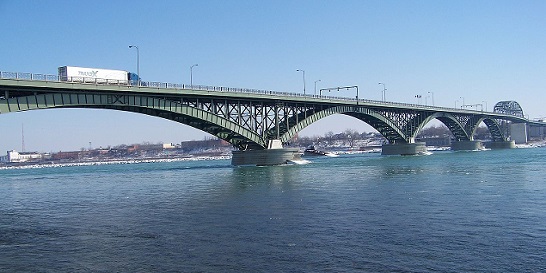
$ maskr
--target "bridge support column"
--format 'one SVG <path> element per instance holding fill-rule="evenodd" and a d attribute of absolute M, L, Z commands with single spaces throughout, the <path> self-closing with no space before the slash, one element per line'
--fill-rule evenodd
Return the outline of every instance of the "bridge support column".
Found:
<path fill-rule="evenodd" d="M 298 148 L 282 148 L 282 145 L 279 140 L 272 140 L 268 145 L 268 149 L 258 150 L 232 151 L 232 165 L 236 166 L 245 165 L 261 166 L 280 165 L 288 163 L 290 161 L 299 159 L 301 155 Z"/>
<path fill-rule="evenodd" d="M 511 139 L 512 139 L 518 144 L 523 144 L 527 143 L 528 139 L 527 128 L 527 124 L 525 123 L 513 123 L 510 125 Z"/>
<path fill-rule="evenodd" d="M 420 142 L 418 143 L 414 143 L 392 144 L 386 144 L 382 146 L 382 155 L 413 155 L 422 154 L 426 152 L 427 152 L 426 146 L 424 142 Z"/>
<path fill-rule="evenodd" d="M 479 150 L 483 150 L 484 147 L 482 142 L 478 141 L 453 141 L 451 145 L 451 150 L 456 151 L 468 151 Z"/>
<path fill-rule="evenodd" d="M 485 143 L 486 148 L 495 149 L 508 149 L 515 148 L 515 141 L 513 140 L 509 141 L 494 141 Z"/>

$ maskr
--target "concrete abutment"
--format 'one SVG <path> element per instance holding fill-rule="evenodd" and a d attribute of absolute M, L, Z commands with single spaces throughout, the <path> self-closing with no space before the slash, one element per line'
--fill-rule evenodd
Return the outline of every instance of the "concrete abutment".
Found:
<path fill-rule="evenodd" d="M 494 141 L 485 143 L 485 147 L 491 149 L 508 149 L 515 148 L 515 141 L 513 140 L 509 141 Z"/>
<path fill-rule="evenodd" d="M 424 142 L 420 142 L 418 143 L 413 143 L 391 144 L 386 144 L 382 146 L 382 155 L 412 155 L 423 154 L 427 152 L 426 146 Z"/>
<path fill-rule="evenodd" d="M 269 149 L 257 150 L 235 151 L 232 152 L 232 159 L 231 164 L 235 166 L 248 165 L 260 166 L 279 165 L 285 164 L 293 160 L 297 160 L 300 156 L 299 149 L 295 148 L 283 148 L 281 149 Z"/>
<path fill-rule="evenodd" d="M 300 159 L 301 155 L 298 148 L 283 148 L 280 140 L 269 140 L 267 149 L 256 150 L 232 151 L 232 165 L 237 166 L 246 165 L 261 166 L 280 165 L 285 164 L 291 161 Z"/>
<path fill-rule="evenodd" d="M 451 143 L 451 150 L 456 151 L 464 151 L 483 150 L 484 146 L 482 142 L 478 141 L 455 141 Z"/>

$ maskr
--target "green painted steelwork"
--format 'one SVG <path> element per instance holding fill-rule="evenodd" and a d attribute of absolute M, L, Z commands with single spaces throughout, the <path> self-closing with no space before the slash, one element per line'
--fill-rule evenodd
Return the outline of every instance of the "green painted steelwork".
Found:
<path fill-rule="evenodd" d="M 321 119 L 334 114 L 345 114 L 366 122 L 381 133 L 391 143 L 413 143 L 418 132 L 432 119 L 438 119 L 448 127 L 458 141 L 470 141 L 478 125 L 483 121 L 489 129 L 495 141 L 505 141 L 507 137 L 506 122 L 532 122 L 522 117 L 507 114 L 399 103 L 309 95 L 305 96 L 294 94 L 259 90 L 204 86 L 191 87 L 176 85 L 148 83 L 144 86 L 92 84 L 44 80 L 40 80 L 16 79 L 0 79 L 0 114 L 40 109 L 59 108 L 102 108 L 140 113 L 176 121 L 207 132 L 231 143 L 240 150 L 253 149 L 265 149 L 269 140 L 279 139 L 284 143 L 289 142 L 300 130 Z"/>
<path fill-rule="evenodd" d="M 230 142 L 235 146 L 239 146 L 244 142 L 248 142 L 257 144 L 261 146 L 266 146 L 261 138 L 253 132 L 244 128 L 237 124 L 197 108 L 185 106 L 177 102 L 154 97 L 142 96 L 102 94 L 50 93 L 48 94 L 43 94 L 11 98 L 6 100 L 0 101 L 0 113 L 17 112 L 40 109 L 59 108 L 97 108 L 117 110 L 140 113 L 163 118 L 183 123 L 193 127 L 204 131 Z"/>

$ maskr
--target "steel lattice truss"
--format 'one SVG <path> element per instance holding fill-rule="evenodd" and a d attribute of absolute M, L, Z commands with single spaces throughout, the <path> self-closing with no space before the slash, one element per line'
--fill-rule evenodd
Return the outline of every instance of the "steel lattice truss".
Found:
<path fill-rule="evenodd" d="M 196 109 L 200 109 L 240 125 L 244 128 L 252 131 L 262 136 L 269 136 L 276 132 L 276 125 L 279 124 L 281 131 L 287 127 L 303 113 L 308 112 L 310 108 L 295 104 L 287 104 L 271 102 L 244 100 L 219 100 L 211 99 L 207 100 L 195 99 L 186 99 L 180 103 Z"/>
<path fill-rule="evenodd" d="M 256 134 L 262 139 L 259 143 L 253 143 L 242 141 L 235 143 L 231 142 L 241 149 L 265 147 L 268 140 L 279 139 L 300 122 L 324 107 L 310 104 L 255 100 L 216 100 L 214 99 L 204 100 L 196 98 L 194 99 L 186 99 L 180 103 L 196 109 L 200 109 L 213 114 L 219 118 L 224 119 L 239 125 L 243 128 Z"/>
<path fill-rule="evenodd" d="M 502 101 L 497 103 L 494 107 L 494 112 L 499 113 L 516 116 L 519 117 L 523 118 L 524 117 L 523 110 L 519 104 L 515 101 Z"/>

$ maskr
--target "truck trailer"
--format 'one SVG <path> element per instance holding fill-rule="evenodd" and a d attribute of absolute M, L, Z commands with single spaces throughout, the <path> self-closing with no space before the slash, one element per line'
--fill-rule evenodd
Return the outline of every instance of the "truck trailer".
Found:
<path fill-rule="evenodd" d="M 94 68 L 90 68 L 70 66 L 60 66 L 58 70 L 59 79 L 63 81 L 89 83 L 111 84 L 124 85 L 137 85 L 139 79 L 137 74 L 126 71 L 121 70 L 117 70 Z"/>

